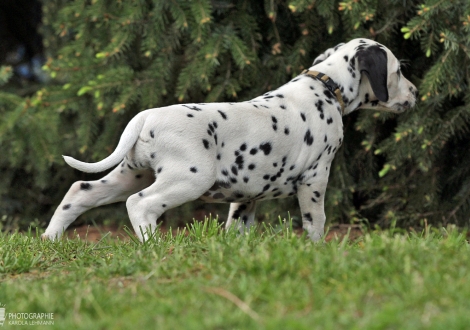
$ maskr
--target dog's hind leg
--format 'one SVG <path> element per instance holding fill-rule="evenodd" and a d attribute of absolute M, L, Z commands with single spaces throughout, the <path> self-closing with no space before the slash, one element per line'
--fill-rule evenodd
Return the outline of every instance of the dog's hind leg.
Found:
<path fill-rule="evenodd" d="M 214 184 L 215 178 L 214 169 L 209 162 L 200 166 L 181 169 L 180 162 L 175 162 L 176 166 L 168 165 L 164 165 L 157 169 L 156 179 L 154 183 L 141 191 L 130 196 L 127 200 L 126 204 L 130 220 L 137 235 L 142 242 L 148 240 L 156 229 L 157 219 L 167 210 L 198 198 Z"/>
<path fill-rule="evenodd" d="M 124 201 L 131 195 L 139 191 L 152 184 L 155 179 L 153 171 L 146 169 L 130 169 L 124 166 L 119 166 L 100 180 L 92 181 L 78 181 L 73 184 L 56 210 L 45 232 L 41 237 L 52 239 L 60 238 L 67 227 L 80 215 L 91 208 L 116 202 Z"/>
<path fill-rule="evenodd" d="M 256 201 L 252 201 L 244 203 L 231 203 L 228 218 L 226 224 L 227 231 L 230 227 L 235 225 L 238 230 L 242 233 L 247 229 L 253 225 L 254 225 L 255 219 Z"/>

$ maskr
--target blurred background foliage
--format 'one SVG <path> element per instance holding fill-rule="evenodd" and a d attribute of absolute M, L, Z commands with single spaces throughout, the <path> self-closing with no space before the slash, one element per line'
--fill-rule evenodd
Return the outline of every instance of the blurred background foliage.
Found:
<path fill-rule="evenodd" d="M 469 225 L 470 197 L 470 95 L 468 86 L 470 74 L 470 3 L 466 0 L 347 0 L 343 2 L 332 0 L 212 0 L 42 0 L 1 0 L 0 5 L 0 226 L 5 229 L 32 225 L 44 227 L 72 182 L 81 179 L 91 180 L 102 176 L 80 173 L 65 165 L 60 155 L 65 154 L 87 161 L 99 161 L 113 150 L 125 125 L 140 110 L 185 102 L 245 101 L 282 85 L 311 65 L 314 58 L 329 47 L 356 37 L 371 38 L 387 46 L 404 64 L 403 73 L 420 89 L 420 101 L 417 107 L 399 116 L 365 109 L 344 117 L 345 141 L 334 162 L 326 198 L 327 219 L 331 223 L 363 223 L 382 226 L 420 226 L 424 220 L 437 226 L 452 223 L 464 226 Z M 163 220 L 174 227 L 209 213 L 218 214 L 223 221 L 229 206 L 194 202 L 166 212 Z M 300 214 L 294 198 L 262 202 L 257 219 L 272 222 L 290 213 L 294 218 Z M 85 213 L 77 223 L 128 221 L 124 205 L 112 205 Z"/>

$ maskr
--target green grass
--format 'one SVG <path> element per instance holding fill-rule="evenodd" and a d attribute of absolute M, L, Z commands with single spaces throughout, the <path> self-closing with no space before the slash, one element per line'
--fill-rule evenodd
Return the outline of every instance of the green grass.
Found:
<path fill-rule="evenodd" d="M 436 230 L 418 234 L 395 234 L 391 232 L 373 232 L 354 242 L 340 240 L 317 244 L 295 235 L 289 229 L 252 231 L 245 236 L 223 232 L 214 220 L 192 225 L 185 233 L 161 235 L 143 245 L 130 240 L 122 241 L 105 238 L 96 243 L 65 239 L 58 242 L 41 241 L 36 234 L 0 234 L 0 304 L 5 305 L 7 315 L 13 312 L 54 313 L 54 327 L 66 329 L 448 329 L 468 329 L 470 325 L 470 250 L 464 234 L 454 231 Z M 5 328 L 13 328 L 6 319 Z"/>

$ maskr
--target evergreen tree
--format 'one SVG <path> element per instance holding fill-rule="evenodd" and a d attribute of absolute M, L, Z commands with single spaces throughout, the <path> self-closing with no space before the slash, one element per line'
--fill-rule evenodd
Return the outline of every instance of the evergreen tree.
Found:
<path fill-rule="evenodd" d="M 469 75 L 469 43 L 470 5 L 465 0 L 445 1 L 431 0 L 421 1 L 375 0 L 338 2 L 331 0 L 210 1 L 206 0 L 128 0 L 124 1 L 92 0 L 43 0 L 43 36 L 48 58 L 44 68 L 52 79 L 29 96 L 20 96 L 10 92 L 0 92 L 0 169 L 0 210 L 2 215 L 19 215 L 21 219 L 40 218 L 43 225 L 72 182 L 79 178 L 92 177 L 72 170 L 63 163 L 60 155 L 65 154 L 87 161 L 99 161 L 113 150 L 123 129 L 131 117 L 141 110 L 185 102 L 244 101 L 280 86 L 310 66 L 315 56 L 332 46 L 355 37 L 373 38 L 390 48 L 403 62 L 405 73 L 421 92 L 421 100 L 416 108 L 399 115 L 362 110 L 344 118 L 345 142 L 334 160 L 326 201 L 327 219 L 334 222 L 366 221 L 386 226 L 392 223 L 417 226 L 423 219 L 436 224 L 447 223 L 468 224 L 470 205 L 470 188 Z M 274 221 L 279 213 L 297 208 L 295 199 L 265 203 L 261 213 Z M 7 86 L 12 73 L 11 67 L 0 67 L 0 85 Z"/>

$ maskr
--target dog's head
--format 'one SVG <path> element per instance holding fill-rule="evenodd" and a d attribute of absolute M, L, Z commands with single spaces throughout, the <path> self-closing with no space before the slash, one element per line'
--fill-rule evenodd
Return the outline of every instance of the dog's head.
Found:
<path fill-rule="evenodd" d="M 399 113 L 414 106 L 417 98 L 417 88 L 402 75 L 400 68 L 400 62 L 388 48 L 372 40 L 360 38 L 329 49 L 315 59 L 313 65 L 314 69 L 330 76 L 341 88 L 346 107 L 345 114 L 359 108 L 369 108 Z"/>

